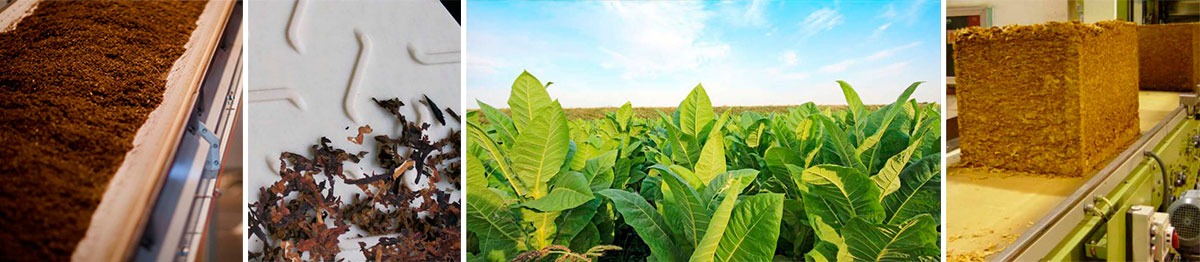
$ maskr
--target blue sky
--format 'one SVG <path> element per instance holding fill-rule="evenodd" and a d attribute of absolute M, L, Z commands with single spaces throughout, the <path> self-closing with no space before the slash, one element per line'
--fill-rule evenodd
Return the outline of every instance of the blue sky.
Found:
<path fill-rule="evenodd" d="M 942 24 L 939 1 L 737 1 L 701 2 L 654 1 L 644 2 L 592 1 L 582 2 L 548 1 L 517 2 L 471 1 L 466 6 L 466 95 L 468 108 L 477 108 L 476 99 L 497 107 L 506 107 L 512 81 L 525 69 L 544 82 L 555 82 L 547 91 L 566 107 L 619 106 L 629 100 L 635 106 L 676 106 L 696 84 L 703 84 L 714 105 L 793 105 L 811 101 L 820 104 L 845 104 L 845 100 L 835 80 L 844 80 L 854 86 L 866 104 L 889 104 L 906 87 L 914 81 L 926 81 L 913 96 L 921 102 L 940 101 L 942 89 L 940 30 Z"/>

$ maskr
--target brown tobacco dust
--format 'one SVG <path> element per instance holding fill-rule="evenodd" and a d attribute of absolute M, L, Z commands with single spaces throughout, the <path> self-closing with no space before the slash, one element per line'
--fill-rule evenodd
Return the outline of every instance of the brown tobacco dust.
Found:
<path fill-rule="evenodd" d="M 131 148 L 135 133 L 162 100 L 167 76 L 174 62 L 180 57 L 205 5 L 204 1 L 165 2 L 161 1 L 108 2 L 43 1 L 11 31 L 0 33 L 0 142 L 0 208 L 0 253 L 7 259 L 21 261 L 67 261 L 85 233 L 109 181 Z"/>

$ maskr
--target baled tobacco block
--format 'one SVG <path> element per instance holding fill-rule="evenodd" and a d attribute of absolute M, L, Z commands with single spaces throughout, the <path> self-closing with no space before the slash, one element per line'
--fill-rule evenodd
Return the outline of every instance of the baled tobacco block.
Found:
<path fill-rule="evenodd" d="M 963 29 L 954 43 L 959 113 L 961 159 L 966 165 L 1067 176 L 1079 176 L 1097 168 L 1135 139 L 1138 134 L 1138 77 L 1137 36 L 1135 24 L 1124 22 L 1103 22 L 1091 24 L 1052 22 L 1040 25 Z"/>
<path fill-rule="evenodd" d="M 1138 36 L 1140 76 L 1140 88 L 1144 90 L 1171 91 L 1181 91 L 1190 92 L 1200 81 L 1200 23 L 1185 23 L 1181 24 L 1149 25 L 1138 26 Z"/>

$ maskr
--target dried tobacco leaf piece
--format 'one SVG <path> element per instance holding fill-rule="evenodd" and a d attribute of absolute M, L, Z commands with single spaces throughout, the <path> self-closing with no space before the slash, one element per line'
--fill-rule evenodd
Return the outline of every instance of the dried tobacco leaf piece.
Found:
<path fill-rule="evenodd" d="M 363 141 L 363 138 L 364 134 L 368 134 L 374 131 L 372 129 L 369 124 L 358 128 L 357 131 L 358 132 L 356 136 L 348 137 L 347 136 L 347 140 L 354 144 L 361 145 Z"/>
<path fill-rule="evenodd" d="M 440 124 L 445 125 L 445 121 L 444 117 L 442 113 L 438 108 L 436 104 L 425 95 L 424 98 L 425 103 L 433 114 L 436 120 L 438 120 Z"/>
<path fill-rule="evenodd" d="M 446 138 L 433 142 L 426 133 L 429 125 L 408 122 L 398 109 L 404 105 L 398 98 L 384 100 L 372 99 L 384 110 L 393 114 L 403 128 L 396 139 L 385 135 L 374 136 L 379 145 L 377 152 L 380 166 L 387 171 L 378 174 L 374 172 L 359 179 L 347 178 L 342 173 L 345 161 L 357 163 L 366 153 L 351 154 L 328 145 L 329 139 L 323 137 L 311 147 L 315 155 L 311 160 L 298 154 L 287 152 L 281 154 L 281 180 L 269 187 L 260 188 L 259 201 L 250 204 L 249 225 L 250 236 L 259 238 L 264 244 L 263 250 L 250 253 L 253 260 L 295 261 L 307 255 L 308 260 L 336 260 L 338 237 L 354 226 L 372 235 L 383 235 L 375 245 L 367 247 L 365 242 L 359 242 L 364 256 L 369 260 L 380 261 L 413 260 L 456 261 L 459 254 L 459 206 L 450 201 L 450 195 L 436 185 L 441 179 L 440 174 L 449 174 L 454 188 L 458 188 L 460 131 L 453 129 Z M 334 186 L 340 178 L 341 183 L 357 186 L 364 193 L 356 195 L 343 205 L 341 199 L 334 197 Z M 417 179 L 428 178 L 427 186 L 414 190 L 403 187 L 400 174 L 411 168 L 418 174 Z M 359 129 L 359 136 L 351 141 L 361 145 L 362 135 L 371 131 L 368 125 Z M 325 180 L 318 183 L 313 177 L 323 173 Z"/>

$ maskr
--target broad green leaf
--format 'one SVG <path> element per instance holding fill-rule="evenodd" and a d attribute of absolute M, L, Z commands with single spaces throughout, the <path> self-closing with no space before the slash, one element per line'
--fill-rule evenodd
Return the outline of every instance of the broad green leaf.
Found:
<path fill-rule="evenodd" d="M 561 245 L 569 245 L 574 238 L 589 225 L 591 220 L 598 210 L 603 201 L 599 199 L 593 199 L 582 205 L 562 212 L 557 219 L 556 223 L 558 227 L 557 235 L 552 242 Z"/>
<path fill-rule="evenodd" d="M 699 161 L 696 164 L 694 170 L 702 183 L 708 183 L 713 177 L 726 171 L 726 162 L 723 134 L 720 129 L 729 113 L 725 113 L 709 133 L 708 138 L 701 152 Z"/>
<path fill-rule="evenodd" d="M 525 250 L 525 234 L 516 221 L 516 214 L 506 207 L 501 196 L 490 190 L 467 190 L 467 197 L 471 200 L 466 202 L 467 218 L 467 228 L 489 242 L 494 246 L 512 247 L 518 250 Z"/>
<path fill-rule="evenodd" d="M 767 261 L 773 257 L 779 237 L 783 206 L 784 194 L 767 193 L 746 197 L 736 206 L 720 243 L 717 247 L 717 261 Z"/>
<path fill-rule="evenodd" d="M 847 246 L 851 255 L 855 261 L 936 261 L 940 251 L 938 245 L 937 225 L 931 215 L 922 215 L 895 225 L 877 224 L 858 218 L 853 219 L 841 230 L 845 236 Z"/>
<path fill-rule="evenodd" d="M 662 182 L 660 177 L 646 177 L 641 181 L 639 194 L 644 198 L 650 201 L 655 203 L 659 203 L 663 202 L 663 193 L 661 188 Z"/>
<path fill-rule="evenodd" d="M 525 133 L 528 125 L 538 118 L 543 118 L 544 116 L 538 114 L 542 108 L 551 106 L 551 99 L 545 88 L 539 80 L 531 74 L 525 71 L 514 81 L 508 103 L 512 117 L 516 130 L 520 133 Z"/>
<path fill-rule="evenodd" d="M 678 127 L 668 121 L 663 121 L 668 123 L 661 125 L 667 129 L 668 139 L 668 146 L 671 148 L 670 155 L 674 163 L 681 164 L 688 167 L 693 167 L 695 164 L 694 156 L 698 159 L 700 150 L 698 140 L 691 136 L 683 133 Z M 665 120 L 667 116 L 663 115 L 664 119 Z"/>
<path fill-rule="evenodd" d="M 614 173 L 611 167 L 606 168 L 601 166 L 599 159 L 592 159 L 587 161 L 587 164 L 583 170 L 583 173 L 588 180 L 589 184 L 593 191 L 597 191 L 609 188 L 612 186 L 614 178 Z"/>
<path fill-rule="evenodd" d="M 696 262 L 704 262 L 713 261 L 716 250 L 726 230 L 734 207 L 741 191 L 745 186 L 740 180 L 735 177 L 730 177 L 721 191 L 725 192 L 723 199 L 713 212 L 707 228 L 695 250 L 691 255 L 689 261 Z"/>
<path fill-rule="evenodd" d="M 536 199 L 548 192 L 547 184 L 559 171 L 565 160 L 569 144 L 567 123 L 562 109 L 552 105 L 538 111 L 539 116 L 532 121 L 527 128 L 518 135 L 516 144 L 512 149 L 511 155 L 513 159 L 513 169 L 518 175 L 521 181 L 529 187 L 528 197 Z"/>
<path fill-rule="evenodd" d="M 662 208 L 664 214 L 674 219 L 667 219 L 668 225 L 675 229 L 675 233 L 679 234 L 680 244 L 683 244 L 682 253 L 690 253 L 699 243 L 700 238 L 707 227 L 711 214 L 709 214 L 698 192 L 683 178 L 661 165 L 657 165 L 651 168 L 657 171 L 663 179 L 664 185 L 662 190 L 667 203 Z"/>
<path fill-rule="evenodd" d="M 858 123 L 864 120 L 867 110 L 856 91 L 846 82 L 839 80 L 837 82 L 841 88 L 847 101 L 847 102 L 853 123 Z M 861 130 L 856 130 L 856 133 L 861 134 L 857 132 Z"/>
<path fill-rule="evenodd" d="M 515 192 L 519 195 L 523 195 L 528 191 L 528 187 L 516 174 L 506 155 L 506 151 L 502 149 L 479 127 L 473 123 L 468 122 L 467 126 L 470 137 L 469 141 L 475 141 L 474 144 L 482 146 L 498 167 L 497 168 L 500 173 L 510 184 Z"/>
<path fill-rule="evenodd" d="M 867 169 L 860 159 L 855 153 L 854 148 L 846 134 L 839 125 L 823 117 L 815 117 L 822 124 L 823 128 L 826 132 L 828 144 L 833 147 L 829 149 L 836 154 L 843 166 L 847 166 L 855 169 L 862 173 L 867 173 Z"/>
<path fill-rule="evenodd" d="M 631 102 L 627 102 L 618 109 L 616 114 L 618 123 L 621 130 L 627 130 L 628 126 L 627 126 L 633 115 L 632 111 Z"/>
<path fill-rule="evenodd" d="M 757 177 L 759 171 L 752 169 L 739 169 L 730 171 L 721 174 L 713 179 L 702 189 L 697 189 L 701 194 L 701 199 L 705 201 L 705 205 L 710 211 L 715 209 L 720 202 L 717 198 L 721 196 L 720 194 L 726 192 L 736 192 L 740 193 L 743 189 L 751 184 Z M 740 187 L 730 187 L 727 185 L 733 181 L 738 181 Z"/>
<path fill-rule="evenodd" d="M 561 212 L 540 212 L 528 209 L 521 209 L 520 212 L 522 219 L 526 222 L 532 224 L 533 231 L 530 236 L 532 240 L 532 247 L 529 249 L 540 249 L 552 244 L 553 237 L 555 236 L 558 228 L 555 222 L 560 213 Z"/>
<path fill-rule="evenodd" d="M 676 245 L 669 234 L 670 230 L 659 213 L 643 198 L 637 194 L 617 189 L 607 189 L 597 192 L 605 197 L 611 199 L 614 205 L 624 218 L 626 223 L 630 225 L 650 249 L 652 257 L 658 261 L 681 261 L 675 249 Z"/>
<path fill-rule="evenodd" d="M 701 190 L 705 187 L 706 183 L 700 180 L 702 179 L 693 172 L 685 167 L 678 165 L 672 165 L 668 168 L 670 170 L 688 182 L 689 185 L 698 190 Z"/>
<path fill-rule="evenodd" d="M 700 137 L 701 130 L 713 120 L 714 114 L 712 106 L 708 96 L 702 86 L 698 84 L 678 106 L 679 118 L 679 125 L 682 132 L 693 137 Z"/>
<path fill-rule="evenodd" d="M 817 241 L 812 250 L 805 255 L 806 261 L 851 261 L 852 258 L 847 247 L 846 241 L 838 231 L 818 217 L 809 216 L 813 219 L 810 222 L 813 227 L 814 233 L 817 237 Z"/>
<path fill-rule="evenodd" d="M 887 162 L 879 173 L 870 178 L 880 190 L 881 196 L 885 197 L 895 191 L 900 187 L 900 183 L 899 174 L 908 163 L 912 155 L 920 146 L 921 140 L 914 140 L 905 150 L 898 154 L 892 156 Z"/>
<path fill-rule="evenodd" d="M 805 185 L 803 194 L 805 209 L 808 213 L 811 221 L 814 217 L 819 217 L 835 229 L 839 229 L 852 218 L 860 217 L 872 222 L 879 222 L 883 220 L 886 214 L 879 202 L 879 189 L 864 175 L 856 170 L 844 167 L 831 165 L 819 165 L 803 170 L 802 180 Z"/>
<path fill-rule="evenodd" d="M 551 183 L 554 187 L 549 194 L 543 197 L 524 202 L 521 206 L 545 212 L 560 211 L 574 208 L 595 198 L 587 180 L 582 173 L 572 171 L 556 175 Z"/>
<path fill-rule="evenodd" d="M 789 248 L 782 253 L 788 253 L 797 255 L 803 254 L 812 247 L 815 236 L 807 218 L 807 215 L 803 208 L 803 204 L 801 198 L 785 198 L 783 204 L 783 214 L 781 222 L 783 226 L 781 229 L 781 238 L 785 239 L 791 242 L 792 246 L 783 246 L 778 248 Z"/>
<path fill-rule="evenodd" d="M 471 190 L 482 190 L 487 188 L 487 179 L 484 174 L 485 170 L 482 164 L 474 154 L 466 154 L 467 177 L 466 182 L 467 188 Z"/>
<path fill-rule="evenodd" d="M 887 224 L 896 224 L 923 214 L 929 214 L 936 217 L 941 213 L 940 191 L 941 185 L 941 154 L 933 154 L 923 158 L 903 170 L 899 175 L 901 187 L 892 194 L 884 197 L 882 203 L 889 217 Z"/>
<path fill-rule="evenodd" d="M 797 194 L 798 186 L 794 181 L 793 173 L 790 172 L 787 165 L 796 165 L 797 167 L 805 165 L 804 161 L 790 149 L 783 147 L 772 146 L 766 150 L 764 159 L 767 163 L 767 167 L 771 174 L 785 184 L 790 194 Z M 796 178 L 801 174 L 797 173 Z"/>
<path fill-rule="evenodd" d="M 766 127 L 766 122 L 758 122 L 750 131 L 746 138 L 746 142 L 749 147 L 757 148 L 759 145 L 762 136 Z"/>
<path fill-rule="evenodd" d="M 585 250 L 596 245 L 600 243 L 600 233 L 595 224 L 589 223 L 586 224 L 583 230 L 572 239 L 570 241 L 568 247 L 574 250 Z"/>
<path fill-rule="evenodd" d="M 915 90 L 922 82 L 914 82 L 905 90 L 897 100 L 888 107 L 881 124 L 875 129 L 874 134 L 863 140 L 856 149 L 856 155 L 861 158 L 865 155 L 870 156 L 874 156 L 878 151 L 880 147 L 878 145 L 895 117 L 899 113 L 903 110 L 902 106 L 908 99 Z"/>
<path fill-rule="evenodd" d="M 480 106 L 480 110 L 488 121 L 491 126 L 496 130 L 502 143 L 506 147 L 511 147 L 515 141 L 516 133 L 516 129 L 511 118 L 493 107 L 487 104 L 477 100 L 477 104 Z"/>

